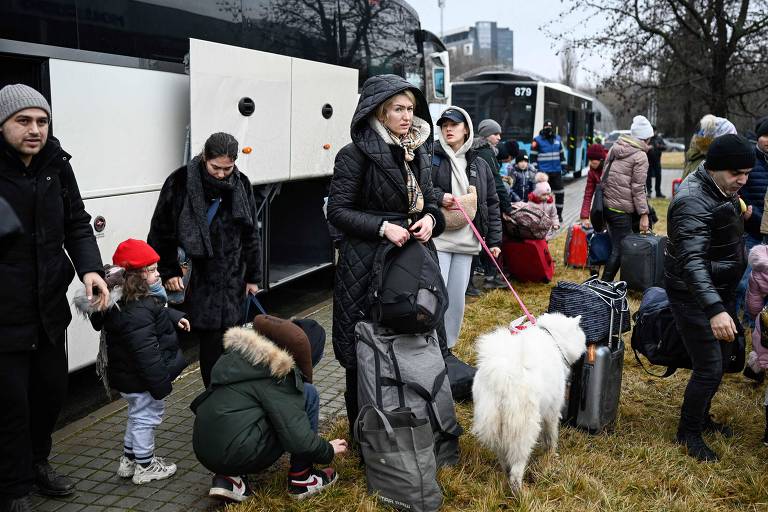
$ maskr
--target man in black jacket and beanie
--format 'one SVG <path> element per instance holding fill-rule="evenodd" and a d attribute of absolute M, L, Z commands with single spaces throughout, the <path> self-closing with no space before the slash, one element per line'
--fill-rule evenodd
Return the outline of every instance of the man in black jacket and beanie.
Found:
<path fill-rule="evenodd" d="M 51 111 L 48 101 L 37 91 L 20 83 L 0 89 L 0 197 L 7 202 L 20 221 L 21 231 L 4 238 L 0 247 L 0 404 L 0 511 L 31 511 L 29 496 L 34 483 L 40 493 L 58 496 L 71 494 L 75 487 L 69 479 L 56 473 L 47 460 L 51 449 L 51 434 L 66 393 L 68 370 L 64 333 L 72 317 L 65 292 L 76 272 L 85 285 L 87 297 L 95 303 L 105 305 L 108 297 L 99 250 L 69 161 L 70 157 L 48 133 Z"/>
<path fill-rule="evenodd" d="M 746 182 L 755 160 L 754 147 L 744 138 L 734 134 L 717 137 L 708 150 L 704 163 L 682 183 L 668 210 L 668 242 L 665 263 L 666 286 L 674 318 L 692 362 L 693 371 L 685 392 L 676 440 L 686 446 L 689 455 L 701 461 L 716 461 L 718 457 L 703 440 L 702 432 L 719 432 L 727 437 L 733 435 L 730 427 L 714 422 L 709 414 L 710 405 L 722 379 L 724 364 L 731 354 L 737 334 L 734 306 L 736 288 L 746 265 L 743 240 L 744 220 L 748 215 L 736 194 Z"/>

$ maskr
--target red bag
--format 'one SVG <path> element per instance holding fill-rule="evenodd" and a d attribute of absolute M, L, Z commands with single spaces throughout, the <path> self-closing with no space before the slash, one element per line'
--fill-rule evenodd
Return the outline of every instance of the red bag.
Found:
<path fill-rule="evenodd" d="M 549 251 L 547 240 L 508 240 L 502 243 L 503 258 L 509 272 L 519 281 L 550 282 L 554 274 L 554 262 Z"/>
<path fill-rule="evenodd" d="M 672 185 L 672 196 L 673 198 L 676 194 L 678 189 L 683 180 L 682 178 L 677 178 L 673 180 Z"/>
<path fill-rule="evenodd" d="M 589 247 L 588 243 L 587 236 L 592 230 L 585 229 L 578 223 L 569 227 L 565 244 L 564 259 L 565 266 L 581 268 L 585 268 L 587 264 Z"/>

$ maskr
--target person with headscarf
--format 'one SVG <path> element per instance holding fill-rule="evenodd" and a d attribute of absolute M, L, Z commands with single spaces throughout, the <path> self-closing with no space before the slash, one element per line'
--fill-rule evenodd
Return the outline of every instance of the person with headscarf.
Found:
<path fill-rule="evenodd" d="M 704 160 L 708 149 L 714 139 L 719 136 L 727 134 L 737 134 L 736 128 L 728 119 L 715 116 L 711 114 L 707 114 L 700 120 L 699 127 L 695 134 L 692 136 L 689 148 L 686 152 L 683 175 L 683 179 L 696 170 Z"/>

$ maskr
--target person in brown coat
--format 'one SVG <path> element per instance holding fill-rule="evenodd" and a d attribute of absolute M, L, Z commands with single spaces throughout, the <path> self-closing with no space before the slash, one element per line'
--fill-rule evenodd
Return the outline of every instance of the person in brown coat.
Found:
<path fill-rule="evenodd" d="M 649 231 L 649 212 L 646 195 L 645 184 L 648 168 L 648 159 L 646 153 L 649 148 L 647 142 L 654 134 L 653 128 L 648 120 L 643 116 L 635 116 L 631 128 L 631 135 L 622 135 L 612 147 L 608 155 L 606 166 L 608 174 L 603 185 L 605 217 L 612 244 L 612 253 L 604 269 L 602 279 L 611 282 L 620 268 L 621 243 L 626 236 L 632 233 L 632 218 L 634 213 L 640 216 L 640 232 Z"/>

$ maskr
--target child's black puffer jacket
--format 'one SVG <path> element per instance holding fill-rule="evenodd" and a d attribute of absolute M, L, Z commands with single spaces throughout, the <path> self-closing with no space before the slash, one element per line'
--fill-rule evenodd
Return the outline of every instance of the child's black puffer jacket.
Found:
<path fill-rule="evenodd" d="M 165 307 L 162 301 L 152 296 L 147 296 L 137 300 L 128 302 L 121 300 L 103 315 L 95 314 L 91 316 L 92 323 L 97 330 L 105 329 L 106 335 L 108 360 L 107 368 L 110 387 L 124 393 L 133 393 L 148 392 L 156 399 L 162 399 L 172 391 L 172 382 L 187 365 L 178 343 L 176 325 L 185 314 L 173 309 Z"/>

